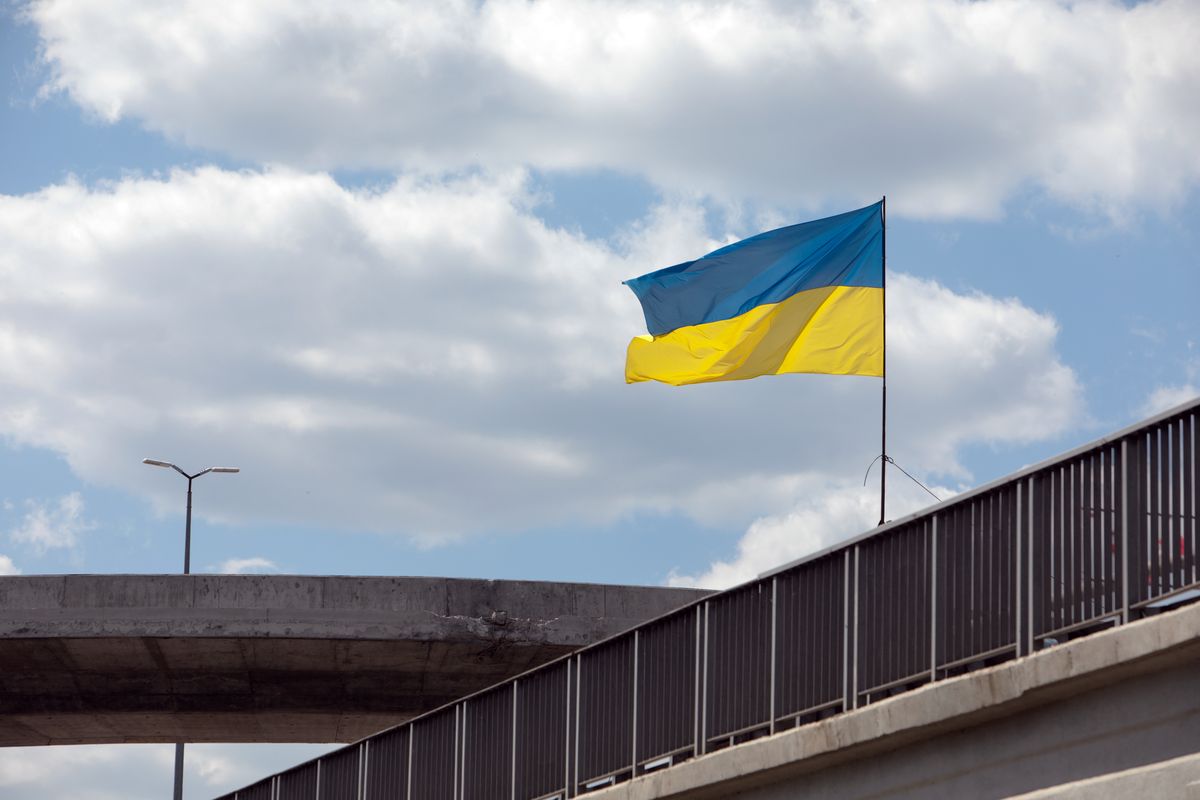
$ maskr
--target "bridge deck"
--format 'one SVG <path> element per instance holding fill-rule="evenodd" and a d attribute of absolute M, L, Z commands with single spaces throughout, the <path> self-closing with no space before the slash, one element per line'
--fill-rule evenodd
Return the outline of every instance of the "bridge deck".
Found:
<path fill-rule="evenodd" d="M 113 742 L 349 742 L 392 725 L 672 609 L 703 594 L 689 590 L 563 583 L 391 577 L 66 575 L 0 577 L 0 746 Z"/>

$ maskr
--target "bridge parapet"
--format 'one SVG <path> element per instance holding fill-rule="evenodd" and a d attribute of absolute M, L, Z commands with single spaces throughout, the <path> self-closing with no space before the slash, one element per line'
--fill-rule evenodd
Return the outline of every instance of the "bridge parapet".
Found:
<path fill-rule="evenodd" d="M 245 800 L 266 791 L 279 800 L 311 800 L 321 774 L 361 765 L 358 781 L 319 791 L 320 800 L 353 800 L 363 788 L 369 797 L 502 796 L 525 800 L 572 797 L 637 780 L 686 762 L 704 763 L 708 755 L 843 714 L 863 720 L 856 710 L 999 664 L 1038 662 L 1042 651 L 1156 614 L 1167 605 L 1187 602 L 1200 592 L 1200 399 L 877 529 L 674 612 L 348 748 L 270 778 L 232 796 Z"/>

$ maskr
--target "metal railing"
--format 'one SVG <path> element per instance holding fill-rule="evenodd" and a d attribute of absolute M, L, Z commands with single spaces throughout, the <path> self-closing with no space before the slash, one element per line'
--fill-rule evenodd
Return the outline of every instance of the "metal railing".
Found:
<path fill-rule="evenodd" d="M 1131 428 L 962 495 L 686 607 L 408 722 L 224 796 L 221 800 L 525 800 L 574 797 L 686 759 L 864 705 L 938 679 L 1018 656 L 1143 615 L 1151 607 L 1199 588 L 1197 489 L 1200 401 L 1194 401 Z"/>

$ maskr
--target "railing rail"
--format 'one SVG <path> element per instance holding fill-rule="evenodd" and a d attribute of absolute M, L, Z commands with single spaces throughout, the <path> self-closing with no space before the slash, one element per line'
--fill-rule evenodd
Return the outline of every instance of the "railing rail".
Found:
<path fill-rule="evenodd" d="M 1126 623 L 1159 604 L 1200 588 L 1200 528 L 1197 524 L 1200 410 L 1198 399 L 1094 443 L 984 486 L 688 606 L 398 726 L 223 796 L 220 800 L 564 800 L 721 748 L 848 710 L 948 676 L 1026 654 L 1099 628 Z"/>

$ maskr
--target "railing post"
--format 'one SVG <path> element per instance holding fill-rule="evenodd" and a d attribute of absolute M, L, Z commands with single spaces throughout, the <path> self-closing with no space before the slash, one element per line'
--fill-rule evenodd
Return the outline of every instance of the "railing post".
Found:
<path fill-rule="evenodd" d="M 573 769 L 573 780 L 571 784 L 571 796 L 578 796 L 580 734 L 581 730 L 580 721 L 582 670 L 581 656 L 577 655 L 575 659 L 576 663 L 574 692 L 575 708 L 575 727 Z"/>
<path fill-rule="evenodd" d="M 776 689 L 777 671 L 776 667 L 777 655 L 777 577 L 773 577 L 771 583 L 771 619 L 770 642 L 769 687 L 769 733 L 774 735 L 776 724 Z"/>
<path fill-rule="evenodd" d="M 938 569 L 938 516 L 935 512 L 931 517 L 930 528 L 930 597 L 930 682 L 937 681 L 937 653 Z"/>
<path fill-rule="evenodd" d="M 564 797 L 572 796 L 571 788 L 572 742 L 571 732 L 572 726 L 572 674 L 572 658 L 568 657 L 566 663 L 566 694 L 565 699 L 566 715 L 566 724 L 564 732 L 564 764 L 563 785 Z"/>
<path fill-rule="evenodd" d="M 638 761 L 637 756 L 638 680 L 638 665 L 639 653 L 640 631 L 635 628 L 633 638 L 632 696 L 631 733 L 632 746 L 631 751 L 631 765 L 632 769 L 631 778 L 636 777 Z"/>
<path fill-rule="evenodd" d="M 694 674 L 694 700 L 693 717 L 694 737 L 693 756 L 698 757 L 702 754 L 701 711 L 702 681 L 702 640 L 703 636 L 702 623 L 702 606 L 697 604 L 695 619 L 695 651 Z"/>
<path fill-rule="evenodd" d="M 843 711 L 849 710 L 852 706 L 850 678 L 851 671 L 850 634 L 850 625 L 851 611 L 849 598 L 850 594 L 850 571 L 851 549 L 847 548 L 844 552 L 843 563 L 843 656 L 842 660 L 843 670 Z"/>
<path fill-rule="evenodd" d="M 406 782 L 405 797 L 411 799 L 412 792 L 413 755 L 416 732 L 416 727 L 411 723 L 408 724 L 408 751 L 406 775 Z"/>
<path fill-rule="evenodd" d="M 849 633 L 851 641 L 852 662 L 851 677 L 851 708 L 857 708 L 859 699 L 857 689 L 858 683 L 859 650 L 857 637 L 860 587 L 859 579 L 860 565 L 860 547 L 856 545 L 853 548 L 853 578 L 851 590 L 852 608 L 852 615 Z"/>
<path fill-rule="evenodd" d="M 1016 648 L 1016 656 L 1020 657 L 1028 654 L 1022 632 L 1022 613 L 1024 606 L 1022 602 L 1023 577 L 1024 573 L 1022 558 L 1024 549 L 1022 539 L 1025 527 L 1022 523 L 1022 512 L 1025 500 L 1023 490 L 1023 482 L 1018 481 L 1015 487 L 1014 510 L 1013 514 L 1014 578 L 1013 594 L 1014 602 L 1014 641 Z"/>
<path fill-rule="evenodd" d="M 460 703 L 455 706 L 454 752 L 452 758 L 452 766 L 453 780 L 452 789 L 455 800 L 461 797 L 460 768 L 463 753 L 460 747 L 460 716 L 461 718 L 461 730 L 465 734 L 466 712 L 465 703 Z M 463 741 L 465 745 L 465 735 Z"/>
<path fill-rule="evenodd" d="M 1027 480 L 1028 492 L 1027 529 L 1025 540 L 1027 554 L 1026 565 L 1027 569 L 1026 594 L 1027 604 L 1026 627 L 1025 635 L 1026 639 L 1026 653 L 1033 653 L 1035 638 L 1034 629 L 1035 607 L 1034 555 L 1035 545 L 1034 540 L 1037 534 L 1035 522 L 1036 516 L 1037 495 L 1036 488 L 1036 476 L 1032 475 Z"/>
<path fill-rule="evenodd" d="M 1130 506 L 1130 450 L 1128 438 L 1121 440 L 1121 496 L 1122 500 L 1121 523 L 1121 613 L 1120 620 L 1123 625 L 1130 621 L 1130 603 L 1131 563 L 1129 555 L 1130 527 L 1132 516 Z"/>
<path fill-rule="evenodd" d="M 701 711 L 700 734 L 700 755 L 707 753 L 707 697 L 709 622 L 709 601 L 704 601 L 703 606 L 703 614 L 704 618 L 702 627 L 703 635 L 703 656 L 701 676 Z"/>
<path fill-rule="evenodd" d="M 1184 513 L 1183 529 L 1185 533 L 1190 518 L 1191 538 L 1192 582 L 1200 581 L 1200 539 L 1198 539 L 1197 524 L 1200 512 L 1197 507 L 1200 497 L 1197 493 L 1197 449 L 1200 445 L 1197 428 L 1200 418 L 1200 414 L 1193 413 L 1182 420 L 1184 441 L 1190 443 L 1187 448 L 1191 454 L 1191 461 L 1184 461 L 1184 495 L 1191 498 L 1181 509 Z"/>
<path fill-rule="evenodd" d="M 369 759 L 370 739 L 366 739 L 361 743 L 359 754 L 358 785 L 356 796 L 359 800 L 366 800 L 367 785 L 369 764 Z"/>
<path fill-rule="evenodd" d="M 513 682 L 511 741 L 510 788 L 510 800 L 516 800 L 516 775 L 517 753 L 517 724 L 518 702 L 518 688 L 519 680 L 514 679 Z"/>

